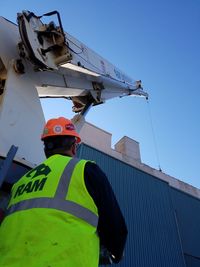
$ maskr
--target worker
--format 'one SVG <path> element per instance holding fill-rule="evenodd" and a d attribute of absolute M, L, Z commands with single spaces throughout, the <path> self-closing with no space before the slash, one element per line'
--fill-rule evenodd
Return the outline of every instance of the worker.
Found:
<path fill-rule="evenodd" d="M 11 198 L 8 206 L 7 215 L 3 221 L 0 228 L 0 266 L 19 267 L 27 266 L 32 267 L 97 267 L 99 263 L 100 247 L 103 247 L 100 263 L 118 263 L 122 258 L 127 236 L 127 230 L 125 221 L 113 192 L 105 174 L 98 166 L 95 162 L 79 159 L 75 157 L 78 143 L 82 140 L 71 121 L 62 117 L 54 119 L 50 119 L 45 126 L 41 139 L 44 143 L 44 149 L 47 159 L 38 166 L 28 172 L 18 181 L 12 186 Z"/>

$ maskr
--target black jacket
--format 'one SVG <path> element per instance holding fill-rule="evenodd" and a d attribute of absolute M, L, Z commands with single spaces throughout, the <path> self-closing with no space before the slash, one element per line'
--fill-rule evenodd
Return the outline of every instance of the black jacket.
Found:
<path fill-rule="evenodd" d="M 114 257 L 112 262 L 118 263 L 122 258 L 127 236 L 127 229 L 124 218 L 122 214 L 115 196 L 110 184 L 106 176 L 102 170 L 96 164 L 91 162 L 87 162 L 85 166 L 84 175 L 85 182 L 87 189 L 89 193 L 93 199 L 98 209 L 99 216 L 98 231 L 99 236 L 101 245 L 105 247 Z"/>

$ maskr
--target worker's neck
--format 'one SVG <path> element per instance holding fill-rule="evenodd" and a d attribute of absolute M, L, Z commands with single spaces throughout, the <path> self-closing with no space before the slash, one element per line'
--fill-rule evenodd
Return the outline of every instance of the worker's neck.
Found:
<path fill-rule="evenodd" d="M 52 156 L 57 154 L 70 157 L 74 157 L 75 155 L 76 154 L 72 152 L 74 151 L 67 150 L 69 151 L 55 151 L 52 153 L 47 152 L 49 151 L 45 151 L 46 157 L 48 158 Z"/>

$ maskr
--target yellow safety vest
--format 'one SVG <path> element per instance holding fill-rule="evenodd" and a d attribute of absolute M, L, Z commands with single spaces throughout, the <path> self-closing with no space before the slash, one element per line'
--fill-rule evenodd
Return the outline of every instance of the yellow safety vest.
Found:
<path fill-rule="evenodd" d="M 97 208 L 93 200 L 87 191 L 84 180 L 84 168 L 87 161 L 81 160 L 59 155 L 54 155 L 32 170 L 25 175 L 13 186 L 11 199 L 8 208 L 8 214 L 4 220 L 0 228 L 0 266 L 5 267 L 81 267 L 97 267 L 99 259 L 99 239 L 97 234 L 98 212 Z"/>

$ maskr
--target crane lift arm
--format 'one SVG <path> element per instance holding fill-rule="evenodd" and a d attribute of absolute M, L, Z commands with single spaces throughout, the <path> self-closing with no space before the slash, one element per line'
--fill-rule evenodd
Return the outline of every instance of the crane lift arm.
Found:
<path fill-rule="evenodd" d="M 52 21 L 48 24 L 44 24 L 41 20 L 42 16 L 37 16 L 31 12 L 25 11 L 18 15 L 18 20 L 19 30 L 22 42 L 19 43 L 20 53 L 21 56 L 30 60 L 36 70 L 49 70 L 56 71 L 61 74 L 68 80 L 67 84 L 64 88 L 49 84 L 44 84 L 38 88 L 39 97 L 55 97 L 59 96 L 66 97 L 71 97 L 74 104 L 74 111 L 78 112 L 84 109 L 85 105 L 92 100 L 93 104 L 99 104 L 104 102 L 108 99 L 118 96 L 131 95 L 138 95 L 147 97 L 147 93 L 142 90 L 141 81 L 134 81 L 106 60 L 100 56 L 76 39 L 67 33 L 64 33 L 59 13 L 55 11 L 42 15 L 47 16 L 57 15 L 59 24 L 57 27 Z M 83 79 L 89 81 L 89 85 L 83 84 Z M 71 77 L 71 84 L 69 79 L 66 78 Z M 72 86 L 74 82 L 76 86 Z M 59 89 L 60 95 L 57 93 Z"/>
<path fill-rule="evenodd" d="M 51 97 L 56 98 L 60 97 L 68 99 L 73 102 L 73 111 L 78 114 L 72 119 L 76 125 L 81 127 L 85 115 L 91 106 L 101 104 L 112 98 L 126 96 L 142 96 L 147 98 L 148 94 L 144 92 L 140 81 L 133 80 L 109 62 L 72 36 L 64 31 L 59 13 L 55 11 L 39 16 L 29 11 L 23 11 L 17 14 L 17 25 L 9 21 L 4 18 L 0 17 L 0 34 L 1 38 L 0 47 L 0 125 L 5 126 L 0 128 L 0 154 L 6 154 L 12 144 L 18 147 L 18 156 L 36 164 L 42 160 L 44 156 L 41 143 L 38 139 L 44 122 L 44 117 L 39 98 Z M 30 144 L 35 144 L 30 154 L 29 148 Z M 49 21 L 44 23 L 44 17 L 48 17 Z M 57 24 L 49 18 L 56 18 Z"/>

